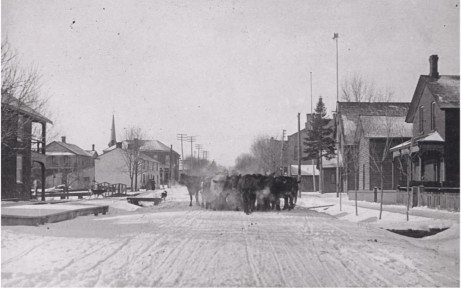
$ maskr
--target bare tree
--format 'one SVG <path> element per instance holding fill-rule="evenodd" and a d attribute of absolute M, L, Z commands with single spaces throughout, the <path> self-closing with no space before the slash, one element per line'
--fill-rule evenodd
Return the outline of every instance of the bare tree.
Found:
<path fill-rule="evenodd" d="M 376 115 L 377 119 L 381 119 L 380 126 L 382 130 L 381 139 L 374 141 L 370 141 L 370 165 L 372 169 L 380 174 L 380 191 L 381 189 L 380 198 L 380 210 L 379 219 L 381 219 L 382 215 L 383 196 L 384 184 L 384 174 L 385 164 L 387 160 L 391 157 L 390 152 L 390 148 L 395 145 L 399 144 L 405 141 L 409 137 L 404 137 L 407 133 L 397 120 L 396 117 L 384 116 L 377 116 Z"/>
<path fill-rule="evenodd" d="M 392 90 L 388 88 L 384 91 L 376 89 L 374 82 L 368 81 L 358 74 L 355 74 L 350 77 L 344 80 L 342 86 L 342 93 L 341 97 L 343 101 L 350 102 L 388 102 L 392 99 L 394 94 Z"/>
<path fill-rule="evenodd" d="M 7 40 L 3 40 L 1 46 L 1 62 L 2 84 L 1 92 L 2 100 L 2 115 L 1 119 L 2 123 L 2 129 L 1 133 L 2 145 L 5 145 L 9 142 L 5 140 L 16 137 L 16 133 L 29 125 L 31 120 L 26 117 L 21 116 L 20 111 L 27 111 L 31 114 L 36 112 L 42 115 L 50 114 L 46 111 L 47 105 L 47 99 L 43 97 L 40 93 L 41 84 L 40 79 L 41 78 L 37 68 L 32 66 L 26 69 L 22 67 L 18 59 L 16 51 L 14 51 Z M 28 133 L 24 133 L 23 137 L 30 137 Z M 39 134 L 32 130 L 32 136 Z M 17 123 L 17 125 L 11 125 L 11 123 Z M 32 139 L 23 139 L 27 141 Z"/>
<path fill-rule="evenodd" d="M 250 150 L 252 155 L 255 159 L 259 171 L 266 173 L 275 173 L 280 163 L 280 157 L 279 157 L 282 146 L 282 142 L 273 137 L 265 136 L 260 136 L 255 139 L 252 145 Z"/>
<path fill-rule="evenodd" d="M 235 164 L 234 168 L 238 173 L 245 174 L 258 173 L 260 172 L 258 166 L 257 162 L 255 158 L 255 157 L 250 154 L 242 154 L 235 159 Z"/>
<path fill-rule="evenodd" d="M 142 144 L 143 133 L 141 128 L 132 126 L 126 129 L 124 137 L 125 141 L 122 147 L 123 155 L 125 162 L 124 172 L 128 174 L 131 184 L 131 189 L 137 192 L 137 177 L 143 173 L 143 161 L 140 151 Z"/>

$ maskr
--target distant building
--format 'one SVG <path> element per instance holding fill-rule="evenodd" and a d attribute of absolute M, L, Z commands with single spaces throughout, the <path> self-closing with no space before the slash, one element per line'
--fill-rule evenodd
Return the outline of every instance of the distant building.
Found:
<path fill-rule="evenodd" d="M 341 170 L 341 187 L 343 191 L 354 191 L 356 183 L 360 183 L 360 179 L 366 179 L 362 176 L 359 180 L 359 175 L 357 151 L 360 147 L 358 146 L 359 124 L 360 117 L 369 116 L 405 117 L 408 111 L 409 103 L 401 102 L 338 102 L 337 107 L 337 125 L 336 130 L 340 156 L 343 160 L 343 167 Z M 370 187 L 368 184 L 364 187 Z M 370 152 L 362 152 L 366 154 Z"/>
<path fill-rule="evenodd" d="M 61 142 L 57 141 L 54 141 L 47 145 L 46 149 L 47 163 L 46 165 L 47 169 L 46 186 L 51 187 L 63 184 L 71 187 L 71 189 L 88 190 L 91 186 L 95 179 L 95 160 L 97 157 L 97 152 L 93 150 L 89 152 L 84 150 L 75 144 L 67 143 L 65 135 L 63 136 Z"/>
<path fill-rule="evenodd" d="M 421 75 L 417 84 L 405 121 L 412 124 L 412 139 L 404 143 L 391 148 L 394 157 L 400 157 L 404 162 L 407 155 L 411 155 L 411 185 L 423 185 L 427 187 L 459 187 L 460 175 L 459 165 L 460 161 L 459 147 L 460 143 L 460 113 L 459 100 L 460 96 L 459 75 L 454 76 L 448 75 L 438 75 L 438 56 L 433 54 L 430 58 L 430 75 Z"/>
<path fill-rule="evenodd" d="M 140 150 L 143 154 L 147 155 L 160 163 L 160 184 L 168 184 L 168 180 L 170 179 L 170 172 L 171 174 L 171 179 L 179 182 L 179 165 L 180 155 L 176 151 L 172 150 L 168 146 L 157 140 L 141 140 L 142 146 L 141 144 Z M 169 170 L 171 166 L 171 171 Z"/>
<path fill-rule="evenodd" d="M 134 181 L 132 184 L 129 171 L 130 164 L 128 146 L 128 142 L 117 142 L 116 144 L 104 150 L 104 153 L 100 155 L 95 161 L 95 166 L 96 182 L 100 183 L 105 182 L 112 184 L 124 184 L 134 189 L 135 185 Z M 161 182 L 160 171 L 160 163 L 142 152 L 139 155 L 140 163 L 137 177 L 133 177 L 133 181 L 137 180 L 137 188 L 153 188 L 152 184 L 155 180 L 156 189 Z"/>
<path fill-rule="evenodd" d="M 319 191 L 319 172 L 316 161 L 315 159 L 306 160 L 307 154 L 305 151 L 305 147 L 304 143 L 308 135 L 308 131 L 312 128 L 311 121 L 312 123 L 313 114 L 306 114 L 306 121 L 304 127 L 300 132 L 301 136 L 301 156 L 302 174 L 301 191 L 308 192 L 314 191 L 314 181 L 315 183 L 316 191 Z M 324 157 L 322 159 L 323 184 L 323 193 L 330 192 L 336 192 L 336 167 L 337 165 L 336 156 L 329 160 Z M 292 176 L 298 175 L 298 170 L 292 168 L 298 166 L 298 156 L 299 152 L 298 139 L 298 132 L 297 132 L 287 136 L 287 151 L 286 155 L 287 163 L 291 168 L 290 171 Z M 334 128 L 334 119 L 327 119 L 329 123 L 325 126 L 329 128 Z M 334 177 L 330 176 L 334 174 Z"/>
<path fill-rule="evenodd" d="M 45 187 L 46 157 L 46 123 L 53 124 L 50 120 L 14 97 L 2 92 L 1 113 L 2 141 L 1 156 L 1 200 L 29 200 L 31 196 L 32 181 L 31 176 L 33 162 L 40 166 L 39 178 L 41 183 L 40 187 L 44 192 Z"/>

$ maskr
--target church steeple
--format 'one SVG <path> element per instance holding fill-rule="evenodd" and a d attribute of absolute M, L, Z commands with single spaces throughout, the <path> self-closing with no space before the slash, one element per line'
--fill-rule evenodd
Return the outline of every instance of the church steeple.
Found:
<path fill-rule="evenodd" d="M 112 120 L 111 135 L 109 145 L 108 143 L 109 147 L 110 147 L 116 144 L 116 140 L 115 125 L 115 119 L 113 114 Z"/>

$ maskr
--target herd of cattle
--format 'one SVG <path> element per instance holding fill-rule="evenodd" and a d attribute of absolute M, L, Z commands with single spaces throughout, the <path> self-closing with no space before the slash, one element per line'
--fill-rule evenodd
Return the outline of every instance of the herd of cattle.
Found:
<path fill-rule="evenodd" d="M 201 195 L 201 206 L 207 209 L 220 210 L 242 210 L 247 214 L 257 210 L 268 210 L 275 209 L 280 210 L 280 198 L 284 198 L 284 204 L 283 209 L 290 209 L 294 208 L 297 198 L 298 190 L 298 182 L 294 177 L 255 174 L 237 175 L 228 176 L 224 175 L 217 175 L 213 177 L 206 177 L 190 176 L 185 174 L 181 174 L 179 183 L 186 186 L 189 192 L 190 198 L 190 206 L 192 206 L 193 196 L 195 195 L 196 202 L 199 206 L 199 195 Z"/>

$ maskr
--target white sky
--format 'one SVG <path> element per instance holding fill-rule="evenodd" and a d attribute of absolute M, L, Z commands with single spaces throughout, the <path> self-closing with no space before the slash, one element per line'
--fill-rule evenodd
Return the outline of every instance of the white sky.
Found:
<path fill-rule="evenodd" d="M 177 132 L 196 136 L 211 158 L 224 165 L 232 165 L 239 154 L 248 151 L 255 136 L 263 133 L 280 138 L 283 128 L 290 134 L 297 131 L 297 112 L 304 114 L 310 111 L 310 95 L 309 72 L 313 73 L 314 105 L 319 95 L 323 96 L 330 115 L 336 100 L 336 52 L 333 32 L 339 33 L 339 68 L 340 80 L 354 73 L 361 74 L 382 89 L 391 88 L 395 93 L 395 101 L 410 101 L 419 76 L 429 72 L 428 57 L 438 53 L 440 74 L 459 75 L 459 1 L 287 1 L 252 0 L 246 1 L 42 1 L 2 0 L 2 40 L 6 37 L 19 54 L 24 65 L 37 64 L 43 77 L 43 93 L 51 97 L 50 106 L 55 114 L 55 128 L 67 137 L 67 141 L 88 150 L 94 143 L 98 151 L 106 148 L 109 140 L 112 113 L 115 113 L 118 141 L 122 136 L 124 127 L 139 125 L 151 137 L 159 140 L 180 152 L 180 143 L 176 139 Z M 190 153 L 190 143 L 185 152 Z"/>

